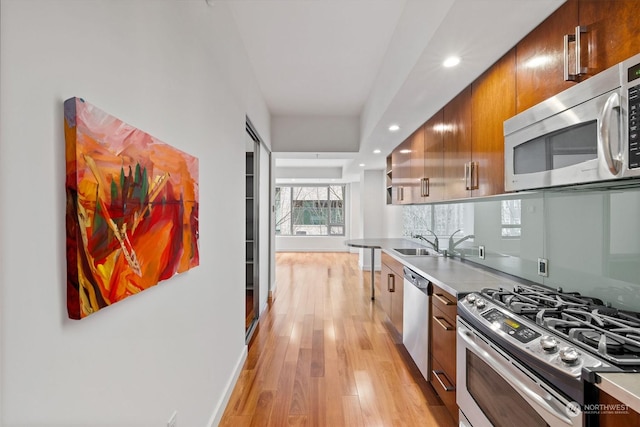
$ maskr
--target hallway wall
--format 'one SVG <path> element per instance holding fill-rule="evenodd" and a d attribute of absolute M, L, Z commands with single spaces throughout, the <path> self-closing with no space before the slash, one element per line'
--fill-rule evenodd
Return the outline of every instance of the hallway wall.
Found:
<path fill-rule="evenodd" d="M 244 327 L 244 153 L 245 115 L 249 116 L 265 142 L 270 146 L 270 116 L 260 94 L 231 13 L 224 2 L 186 1 L 149 1 L 1 0 L 0 13 L 0 425 L 5 427 L 52 426 L 144 427 L 165 425 L 175 409 L 181 427 L 214 425 L 230 385 L 245 358 Z M 200 159 L 200 266 L 82 320 L 68 320 L 66 310 L 65 215 L 63 101 L 75 95 L 105 111 Z"/>

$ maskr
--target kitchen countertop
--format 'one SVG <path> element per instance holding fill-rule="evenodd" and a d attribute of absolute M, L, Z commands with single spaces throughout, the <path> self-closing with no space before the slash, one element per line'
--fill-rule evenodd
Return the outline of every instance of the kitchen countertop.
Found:
<path fill-rule="evenodd" d="M 397 248 L 430 248 L 408 239 L 398 238 L 372 238 L 350 240 L 345 243 L 349 246 L 367 248 L 379 248 L 384 252 L 446 291 L 455 296 L 460 296 L 487 287 L 511 289 L 519 283 L 530 283 L 523 279 L 501 273 L 459 258 L 455 258 L 440 256 L 405 256 L 392 249 Z M 600 381 L 596 386 L 637 412 L 640 412 L 640 373 L 598 373 Z"/>
<path fill-rule="evenodd" d="M 410 240 L 401 238 L 371 238 L 350 240 L 345 243 L 349 246 L 367 248 L 378 248 L 401 263 L 449 293 L 456 296 L 465 294 L 470 292 L 479 291 L 483 288 L 488 287 L 511 289 L 518 283 L 526 283 L 512 276 L 503 275 L 496 271 L 491 271 L 487 268 L 456 258 L 440 256 L 407 256 L 393 250 L 395 248 L 430 248 Z"/>
<path fill-rule="evenodd" d="M 640 373 L 610 373 L 599 373 L 597 377 L 601 380 L 596 386 L 629 407 L 635 411 L 640 413 Z"/>

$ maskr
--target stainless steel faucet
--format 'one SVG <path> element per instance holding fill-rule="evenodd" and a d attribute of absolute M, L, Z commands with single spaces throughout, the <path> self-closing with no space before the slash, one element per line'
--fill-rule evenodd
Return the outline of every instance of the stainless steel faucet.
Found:
<path fill-rule="evenodd" d="M 454 237 L 457 233 L 462 231 L 458 228 L 449 238 L 449 245 L 448 250 L 450 254 L 456 253 L 455 252 L 455 248 L 463 242 L 469 239 L 475 238 L 475 235 L 471 234 L 472 235 L 467 235 L 463 237 L 456 241 L 454 241 Z"/>
<path fill-rule="evenodd" d="M 422 235 L 418 234 L 414 234 L 412 237 L 420 239 L 426 242 L 431 245 L 436 252 L 439 252 L 439 241 L 437 235 L 431 230 L 427 230 L 427 232 L 432 234 L 434 236 L 434 240 L 432 241 L 428 240 L 427 238 Z"/>

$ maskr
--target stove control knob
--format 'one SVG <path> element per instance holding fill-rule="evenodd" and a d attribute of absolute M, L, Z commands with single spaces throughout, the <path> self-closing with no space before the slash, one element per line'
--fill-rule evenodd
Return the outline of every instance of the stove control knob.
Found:
<path fill-rule="evenodd" d="M 468 303 L 473 304 L 476 300 L 476 295 L 474 294 L 469 294 L 468 296 L 467 294 L 466 300 Z"/>
<path fill-rule="evenodd" d="M 480 299 L 476 299 L 475 304 L 476 308 L 481 309 L 483 309 L 484 308 L 486 304 L 484 299 L 478 298 Z"/>
<path fill-rule="evenodd" d="M 542 348 L 545 352 L 552 353 L 556 352 L 558 348 L 558 344 L 557 340 L 553 337 L 548 335 L 545 335 L 540 338 L 540 344 Z"/>
<path fill-rule="evenodd" d="M 579 353 L 575 348 L 571 347 L 565 347 L 560 350 L 559 355 L 561 360 L 568 365 L 574 365 L 578 363 L 580 359 Z"/>

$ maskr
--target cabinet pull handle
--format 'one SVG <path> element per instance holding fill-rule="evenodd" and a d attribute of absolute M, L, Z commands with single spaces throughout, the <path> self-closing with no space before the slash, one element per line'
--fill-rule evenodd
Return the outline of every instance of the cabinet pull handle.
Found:
<path fill-rule="evenodd" d="M 447 306 L 456 305 L 456 302 L 450 300 L 443 295 L 441 294 L 435 293 L 432 295 L 442 303 Z"/>
<path fill-rule="evenodd" d="M 586 74 L 587 69 L 582 67 L 580 58 L 581 54 L 581 34 L 586 32 L 586 27 L 582 26 L 577 26 L 575 30 L 575 34 L 568 34 L 563 36 L 564 56 L 564 65 L 563 69 L 565 81 L 576 81 L 579 76 Z M 575 47 L 574 51 L 576 56 L 574 74 L 569 73 L 569 42 L 575 42 Z"/>
<path fill-rule="evenodd" d="M 454 330 L 454 327 L 448 323 L 446 319 L 442 317 L 436 316 L 434 316 L 434 319 L 444 330 L 449 331 Z"/>
<path fill-rule="evenodd" d="M 471 190 L 470 183 L 469 184 L 470 168 L 470 162 L 466 163 L 465 162 L 464 168 L 465 168 L 464 172 L 465 188 L 467 190 Z"/>
<path fill-rule="evenodd" d="M 456 390 L 456 388 L 453 384 L 449 379 L 445 372 L 440 370 L 433 370 L 432 373 L 446 392 L 451 392 Z M 450 384 L 450 386 L 446 386 L 440 377 L 441 375 L 445 377 L 446 381 Z"/>
<path fill-rule="evenodd" d="M 471 185 L 471 190 L 475 190 L 479 188 L 478 171 L 478 166 L 477 162 L 470 162 L 470 171 L 471 179 L 470 177 Z"/>
<path fill-rule="evenodd" d="M 388 274 L 388 281 L 387 279 L 388 287 L 388 291 L 391 292 L 395 292 L 395 275 L 393 274 Z"/>
<path fill-rule="evenodd" d="M 580 76 L 587 74 L 587 68 L 581 66 L 581 34 L 587 32 L 586 26 L 576 26 L 575 31 L 575 38 L 574 36 L 576 46 L 575 49 L 576 58 L 575 63 L 575 75 Z"/>
<path fill-rule="evenodd" d="M 429 197 L 429 178 L 422 178 L 421 181 L 421 197 Z"/>

